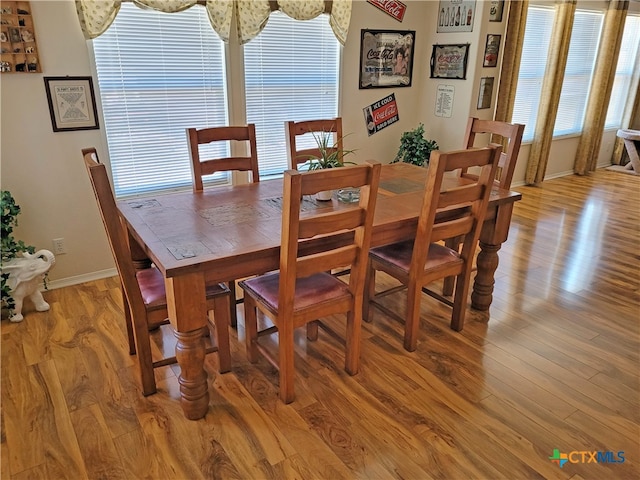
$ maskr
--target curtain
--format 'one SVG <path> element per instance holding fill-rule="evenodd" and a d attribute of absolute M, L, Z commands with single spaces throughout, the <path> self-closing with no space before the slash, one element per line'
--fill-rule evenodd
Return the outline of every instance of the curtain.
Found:
<path fill-rule="evenodd" d="M 583 130 L 578 147 L 574 168 L 576 174 L 582 175 L 595 169 L 600 149 L 607 111 L 615 76 L 616 66 L 621 44 L 627 11 L 629 4 L 628 0 L 614 0 L 610 3 L 604 19 L 604 27 L 591 89 L 586 108 Z"/>
<path fill-rule="evenodd" d="M 278 9 L 296 20 L 309 20 L 323 13 L 330 13 L 330 25 L 338 41 L 343 45 L 346 41 L 351 14 L 351 0 L 335 0 L 328 2 L 321 0 L 279 0 L 275 2 L 266 0 L 181 0 L 133 0 L 135 4 L 142 8 L 149 8 L 168 13 L 179 12 L 198 3 L 204 3 L 212 27 L 224 42 L 229 42 L 233 14 L 235 11 L 236 25 L 240 44 L 244 44 L 257 36 L 267 23 L 271 10 Z M 103 33 L 111 24 L 119 11 L 122 0 L 76 0 L 76 8 L 82 30 L 86 39 L 95 38 Z"/>
<path fill-rule="evenodd" d="M 569 48 L 574 17 L 576 9 L 576 0 L 561 1 L 557 6 L 557 12 L 554 23 L 550 45 L 550 51 L 545 71 L 545 77 L 542 87 L 542 94 L 535 128 L 534 137 L 529 157 L 525 178 L 526 184 L 537 184 L 543 181 L 547 165 L 552 140 L 555 121 L 558 109 Z"/>
<path fill-rule="evenodd" d="M 517 87 L 524 37 L 529 1 L 525 0 L 517 2 L 509 2 L 509 8 L 503 58 L 494 120 L 498 121 L 511 122 Z"/>

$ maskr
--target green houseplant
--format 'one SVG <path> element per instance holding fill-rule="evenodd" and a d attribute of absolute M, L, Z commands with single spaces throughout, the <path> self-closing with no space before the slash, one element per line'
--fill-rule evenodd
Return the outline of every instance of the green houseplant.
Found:
<path fill-rule="evenodd" d="M 403 162 L 421 166 L 428 165 L 431 151 L 440 149 L 435 140 L 428 140 L 424 138 L 424 126 L 421 122 L 418 127 L 413 130 L 405 132 L 401 136 L 399 149 L 395 158 L 391 163 Z"/>
<path fill-rule="evenodd" d="M 16 240 L 13 235 L 13 228 L 18 225 L 17 217 L 20 213 L 20 206 L 16 204 L 12 194 L 8 191 L 2 190 L 0 194 L 0 205 L 2 209 L 1 222 L 1 261 L 0 268 L 10 260 L 16 258 L 21 252 L 25 252 L 33 254 L 35 250 L 34 246 L 27 245 L 21 240 Z M 15 306 L 15 302 L 11 294 L 11 290 L 8 283 L 9 274 L 3 271 L 1 277 L 2 305 L 8 309 L 11 316 Z"/>

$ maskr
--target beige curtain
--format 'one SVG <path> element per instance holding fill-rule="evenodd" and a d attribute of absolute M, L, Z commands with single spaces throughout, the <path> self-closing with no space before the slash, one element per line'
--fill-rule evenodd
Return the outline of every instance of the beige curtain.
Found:
<path fill-rule="evenodd" d="M 615 77 L 616 66 L 621 44 L 626 15 L 629 5 L 628 0 L 611 0 L 605 16 L 603 30 L 601 37 L 601 44 L 598 52 L 592 85 L 586 107 L 584 126 L 578 147 L 574 168 L 576 174 L 582 175 L 595 170 L 600 148 L 608 106 Z"/>
<path fill-rule="evenodd" d="M 344 45 L 347 37 L 351 14 L 351 0 L 334 0 L 330 2 L 323 0 L 278 0 L 277 2 L 265 0 L 133 0 L 135 4 L 143 8 L 148 8 L 169 13 L 177 12 L 189 8 L 197 3 L 204 4 L 212 26 L 224 42 L 229 42 L 232 20 L 235 12 L 237 33 L 240 43 L 244 44 L 256 37 L 265 26 L 272 10 L 278 9 L 292 18 L 300 20 L 309 20 L 325 12 L 330 14 L 329 22 L 338 41 Z M 126 0 L 76 0 L 76 7 L 82 31 L 87 39 L 95 38 L 105 32 L 114 20 L 120 8 L 121 2 Z"/>
<path fill-rule="evenodd" d="M 577 0 L 566 0 L 558 2 L 549 49 L 549 55 L 546 66 L 539 109 L 525 178 L 526 184 L 537 184 L 543 181 L 548 160 L 563 81 Z"/>
<path fill-rule="evenodd" d="M 515 100 L 526 23 L 527 13 L 529 4 L 528 0 L 514 2 L 509 2 L 509 8 L 501 72 L 494 119 L 498 121 L 511 122 Z"/>

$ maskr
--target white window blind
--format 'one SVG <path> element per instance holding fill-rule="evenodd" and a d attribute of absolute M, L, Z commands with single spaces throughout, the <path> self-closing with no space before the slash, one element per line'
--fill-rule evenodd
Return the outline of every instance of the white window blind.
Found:
<path fill-rule="evenodd" d="M 93 45 L 110 159 L 116 196 L 122 196 L 191 185 L 192 181 L 185 128 L 218 126 L 228 124 L 227 119 L 223 43 L 211 27 L 205 9 L 198 5 L 178 13 L 166 13 L 141 9 L 130 3 L 123 3 L 115 21 L 107 31 L 93 41 Z M 228 147 L 223 145 L 219 149 L 227 151 Z"/>
<path fill-rule="evenodd" d="M 602 12 L 593 12 L 577 10 L 575 14 L 569 49 L 560 100 L 553 135 L 557 136 L 580 133 L 583 127 L 586 104 L 591 86 L 597 51 L 599 46 L 604 15 Z"/>
<path fill-rule="evenodd" d="M 258 153 L 261 176 L 280 175 L 287 167 L 287 162 L 284 121 L 332 118 L 338 115 L 339 44 L 329 25 L 328 16 L 321 15 L 312 20 L 298 21 L 276 11 L 271 14 L 266 27 L 256 38 L 244 46 L 245 81 L 247 122 L 256 124 Z"/>
<path fill-rule="evenodd" d="M 521 123 L 525 125 L 523 141 L 532 141 L 534 133 L 537 115 L 541 97 L 542 86 L 548 55 L 551 34 L 555 12 L 554 8 L 536 7 L 530 6 L 528 9 L 518 82 L 512 118 L 513 123 Z"/>
<path fill-rule="evenodd" d="M 627 102 L 633 99 L 631 88 L 633 82 L 634 72 L 640 72 L 640 15 L 628 15 L 626 19 L 622 41 L 616 69 L 615 77 L 605 123 L 605 128 L 612 129 L 617 129 L 622 127 L 622 122 L 623 116 Z"/>

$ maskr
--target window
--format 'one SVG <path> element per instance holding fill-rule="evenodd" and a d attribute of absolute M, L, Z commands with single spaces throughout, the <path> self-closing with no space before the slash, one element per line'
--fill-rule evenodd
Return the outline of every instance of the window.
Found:
<path fill-rule="evenodd" d="M 581 133 L 587 101 L 591 84 L 604 16 L 602 12 L 596 12 L 577 10 L 575 14 L 560 100 L 553 135 L 557 136 Z M 549 48 L 555 14 L 555 10 L 551 8 L 532 6 L 528 11 L 518 83 L 512 121 L 526 124 L 523 141 L 532 141 L 537 118 L 545 69 L 549 54 Z"/>
<path fill-rule="evenodd" d="M 529 7 L 527 17 L 517 89 L 512 119 L 513 123 L 521 123 L 525 125 L 523 141 L 531 141 L 533 138 L 540 100 L 552 29 L 555 12 L 553 8 L 535 7 Z"/>
<path fill-rule="evenodd" d="M 563 83 L 553 135 L 558 136 L 580 133 L 583 127 L 586 105 L 594 72 L 596 56 L 599 44 L 604 14 L 600 12 L 591 12 L 578 10 L 575 14 Z"/>
<path fill-rule="evenodd" d="M 287 167 L 284 121 L 332 118 L 338 115 L 339 43 L 332 32 L 326 15 L 321 15 L 312 20 L 304 21 L 294 20 L 280 12 L 273 12 L 264 30 L 254 39 L 244 46 L 245 82 L 247 122 L 256 124 L 257 145 L 261 176 L 280 175 Z"/>
<path fill-rule="evenodd" d="M 605 123 L 605 128 L 612 129 L 617 129 L 622 127 L 622 122 L 625 109 L 628 99 L 633 100 L 633 96 L 630 93 L 634 75 L 634 69 L 637 73 L 640 68 L 638 57 L 638 51 L 640 47 L 640 15 L 628 15 L 626 19 L 619 57 L 615 74 L 615 77 Z"/>
<path fill-rule="evenodd" d="M 224 125 L 228 123 L 226 100 L 223 43 L 212 29 L 204 9 L 197 5 L 179 13 L 165 13 L 142 9 L 124 1 L 115 21 L 107 31 L 93 41 L 93 45 L 115 192 L 116 196 L 121 196 L 191 185 L 191 173 L 185 128 Z"/>

